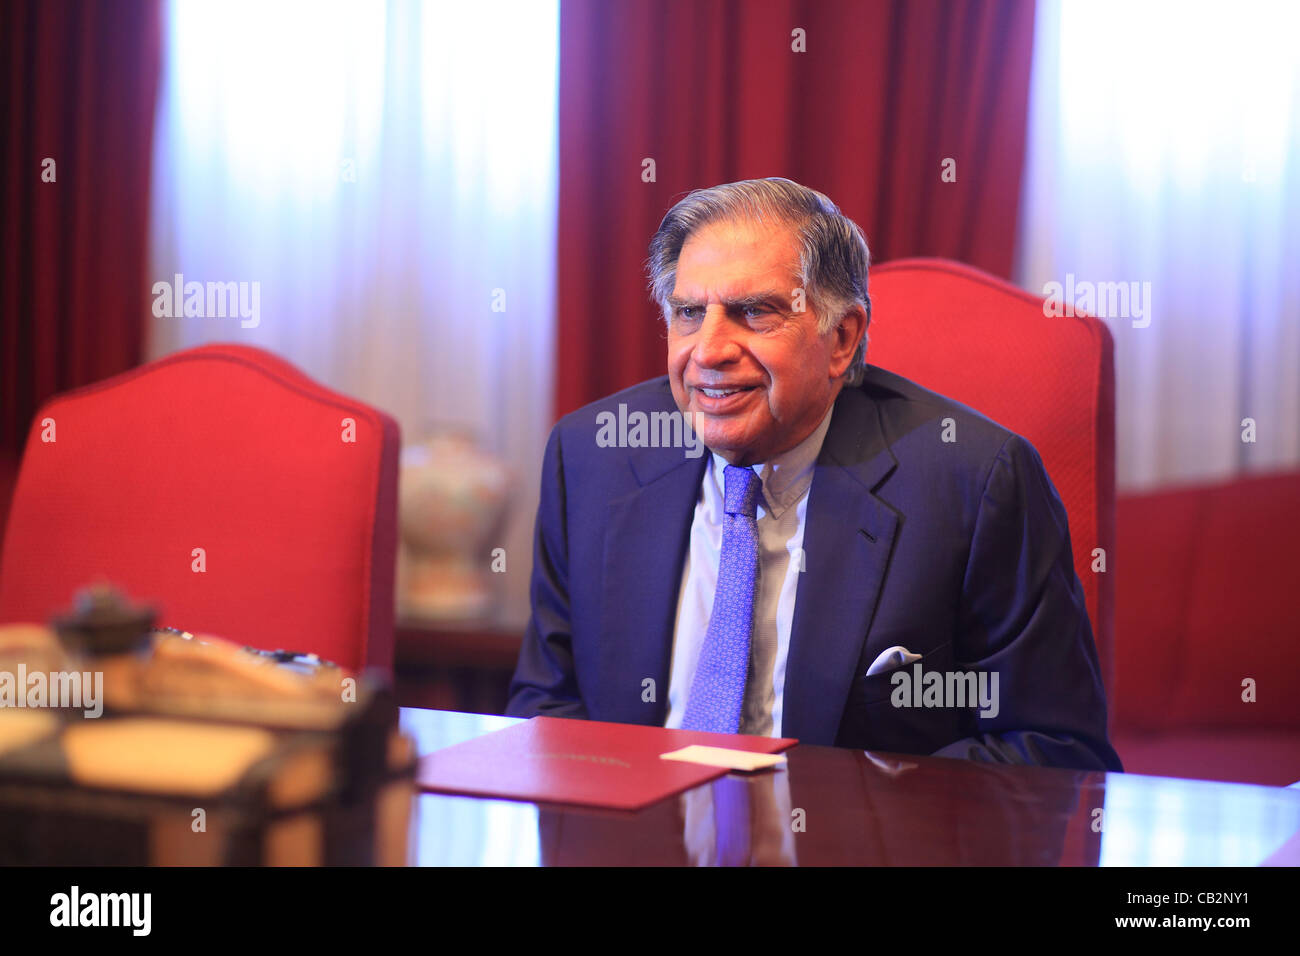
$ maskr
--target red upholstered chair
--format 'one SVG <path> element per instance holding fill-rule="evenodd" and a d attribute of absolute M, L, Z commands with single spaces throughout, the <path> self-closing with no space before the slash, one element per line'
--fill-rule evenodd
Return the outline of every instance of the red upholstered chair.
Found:
<path fill-rule="evenodd" d="M 1037 449 L 1068 514 L 1075 568 L 1084 590 L 1110 706 L 1113 711 L 1113 575 L 1111 571 L 1115 514 L 1113 338 L 1104 323 L 1090 317 L 1046 317 L 1041 299 L 995 277 L 965 265 L 938 259 L 908 259 L 885 263 L 871 271 L 870 288 L 873 307 L 867 360 L 967 405 L 1029 440 Z M 1092 571 L 1094 548 L 1106 549 L 1107 573 Z"/>
<path fill-rule="evenodd" d="M 1181 486 L 1120 497 L 1117 509 L 1118 547 L 1122 556 L 1117 583 L 1116 698 L 1112 740 L 1127 771 L 1145 774 L 1205 778 L 1284 786 L 1300 779 L 1300 653 L 1295 598 L 1300 561 L 1294 544 L 1300 534 L 1300 469 L 1282 473 L 1242 476 L 1230 481 Z M 1243 700 L 1246 678 L 1254 682 L 1252 699 Z"/>
<path fill-rule="evenodd" d="M 160 624 L 220 636 L 258 648 L 313 652 L 349 668 L 372 666 L 392 672 L 398 425 L 384 413 L 324 388 L 272 354 L 247 346 L 211 345 L 174 354 L 120 376 L 53 398 L 35 416 L 15 490 L 0 562 L 0 622 L 42 621 L 68 606 L 77 588 L 104 579 L 161 611 Z M 43 441 L 49 419 L 55 441 Z"/>

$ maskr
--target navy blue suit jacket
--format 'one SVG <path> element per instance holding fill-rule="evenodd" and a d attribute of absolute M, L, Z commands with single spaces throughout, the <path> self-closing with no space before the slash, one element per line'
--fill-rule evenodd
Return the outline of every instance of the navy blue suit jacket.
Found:
<path fill-rule="evenodd" d="M 1107 737 L 1104 689 L 1082 589 L 1074 570 L 1066 514 L 1035 449 L 1028 442 L 973 410 L 882 369 L 869 367 L 863 384 L 842 389 L 813 475 L 804 534 L 805 569 L 798 584 L 787 664 L 782 734 L 808 743 L 1086 769 L 1122 769 Z M 667 376 L 621 392 L 564 417 L 554 428 L 545 453 L 531 587 L 532 609 L 506 711 L 515 716 L 549 715 L 652 725 L 664 724 L 677 599 L 689 536 L 708 453 L 689 458 L 681 447 L 599 448 L 596 416 L 604 411 L 676 412 Z M 877 655 L 895 644 L 920 654 L 923 671 L 997 671 L 1000 702 L 997 716 L 980 716 L 978 708 L 894 707 L 892 673 L 863 676 Z M 950 417 L 956 441 L 941 440 Z"/>

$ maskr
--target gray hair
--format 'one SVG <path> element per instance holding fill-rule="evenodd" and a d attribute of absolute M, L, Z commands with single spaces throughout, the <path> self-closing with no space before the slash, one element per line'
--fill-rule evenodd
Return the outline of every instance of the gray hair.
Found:
<path fill-rule="evenodd" d="M 844 315 L 857 306 L 864 307 L 868 329 L 872 312 L 868 289 L 869 248 L 862 230 L 825 195 L 785 178 L 767 178 L 730 183 L 693 191 L 669 209 L 650 243 L 647 270 L 650 291 L 667 321 L 671 313 L 668 301 L 675 287 L 677 262 L 683 245 L 692 234 L 711 223 L 743 221 L 784 224 L 794 229 L 800 248 L 799 280 L 817 317 L 821 334 L 832 332 Z M 847 385 L 859 384 L 865 370 L 866 330 L 844 376 Z"/>

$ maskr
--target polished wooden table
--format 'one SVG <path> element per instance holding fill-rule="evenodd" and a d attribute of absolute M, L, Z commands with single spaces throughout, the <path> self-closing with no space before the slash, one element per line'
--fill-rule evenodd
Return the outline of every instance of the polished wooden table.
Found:
<path fill-rule="evenodd" d="M 1240 866 L 1300 864 L 1300 790 L 1136 775 L 983 764 L 960 760 L 799 745 L 788 751 L 785 769 L 753 776 L 732 774 L 634 813 L 429 794 L 418 797 L 412 836 L 412 862 L 421 865 L 909 865 Z M 422 755 L 518 722 L 510 718 L 403 707 L 401 721 Z M 726 820 L 748 820 L 738 833 L 733 821 L 719 832 L 717 806 L 732 808 Z"/>

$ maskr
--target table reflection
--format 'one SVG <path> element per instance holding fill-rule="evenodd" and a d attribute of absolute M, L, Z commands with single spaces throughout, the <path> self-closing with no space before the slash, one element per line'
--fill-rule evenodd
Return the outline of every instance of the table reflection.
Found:
<path fill-rule="evenodd" d="M 1300 833 L 1300 795 L 1294 790 L 1262 786 L 1109 773 L 1105 785 L 1101 866 L 1251 866 L 1261 864 L 1300 865 L 1300 846 L 1286 844 Z"/>
<path fill-rule="evenodd" d="M 418 798 L 411 858 L 420 865 L 765 865 L 1082 865 L 1086 866 L 1247 865 L 1300 863 L 1300 791 L 1248 785 L 975 763 L 970 761 L 804 746 L 789 750 L 785 766 L 751 775 L 731 774 L 637 812 L 605 811 L 430 794 Z M 406 710 L 401 721 L 423 754 L 516 723 L 510 718 Z"/>
<path fill-rule="evenodd" d="M 412 829 L 414 840 L 410 857 L 416 866 L 489 866 L 493 867 L 536 866 L 542 862 L 539 844 L 539 808 L 531 803 L 426 794 L 416 800 L 415 817 Z"/>
<path fill-rule="evenodd" d="M 536 804 L 424 793 L 415 802 L 410 858 L 415 865 L 478 866 L 535 866 L 540 863 L 538 809 Z M 517 718 L 403 708 L 400 717 L 401 729 L 415 740 L 418 754 L 422 755 L 519 723 Z"/>
<path fill-rule="evenodd" d="M 1063 862 L 1097 864 L 1101 836 L 1090 831 L 1080 810 L 1080 788 L 1090 775 L 1055 770 L 1026 775 L 1025 769 L 934 758 L 901 758 L 836 748 L 798 747 L 788 753 L 786 768 L 752 775 L 731 774 L 636 814 L 596 814 L 571 808 L 541 808 L 539 817 L 544 865 L 622 865 L 647 861 L 675 865 L 1051 865 Z"/>

